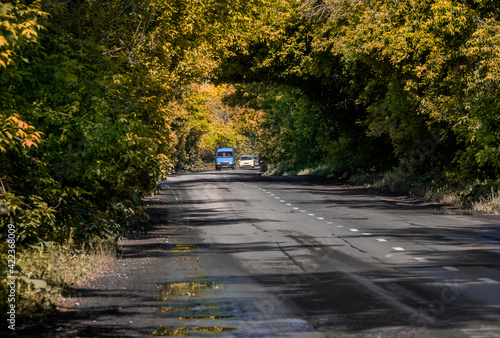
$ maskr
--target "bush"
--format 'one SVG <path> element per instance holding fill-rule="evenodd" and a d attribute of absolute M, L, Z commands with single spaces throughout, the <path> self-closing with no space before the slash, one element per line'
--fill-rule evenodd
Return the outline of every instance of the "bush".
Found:
<path fill-rule="evenodd" d="M 116 256 L 117 249 L 116 238 L 103 239 L 96 237 L 79 249 L 75 248 L 71 240 L 66 244 L 59 244 L 51 242 L 44 242 L 24 248 L 19 248 L 16 254 L 16 274 L 17 278 L 16 287 L 16 313 L 23 318 L 23 324 L 35 324 L 44 320 L 56 307 L 61 296 L 69 292 L 71 287 L 93 275 L 103 262 Z M 0 278 L 0 304 L 4 310 L 7 305 L 7 291 L 7 269 L 6 262 L 2 259 L 2 274 Z M 3 252 L 7 252 L 6 243 L 1 243 L 0 248 Z M 2 320 L 6 319 L 5 312 L 2 312 Z"/>

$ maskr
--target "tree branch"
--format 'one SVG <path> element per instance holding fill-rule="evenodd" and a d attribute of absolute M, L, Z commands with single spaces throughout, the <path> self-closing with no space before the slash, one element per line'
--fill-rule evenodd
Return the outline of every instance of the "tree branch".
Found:
<path fill-rule="evenodd" d="M 128 47 L 126 46 L 122 46 L 124 47 L 120 47 L 113 50 L 107 51 L 102 53 L 102 55 L 105 55 L 119 51 L 124 49 Z"/>

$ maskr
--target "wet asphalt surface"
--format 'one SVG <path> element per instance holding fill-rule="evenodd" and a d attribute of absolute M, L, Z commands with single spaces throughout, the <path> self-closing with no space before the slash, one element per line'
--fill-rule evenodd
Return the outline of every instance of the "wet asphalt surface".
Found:
<path fill-rule="evenodd" d="M 121 258 L 108 264 L 97 278 L 77 287 L 58 315 L 32 336 L 61 337 L 214 336 L 225 337 L 500 337 L 500 230 L 498 217 L 459 215 L 459 211 L 425 203 L 414 198 L 318 181 L 305 177 L 261 177 L 258 170 L 239 170 L 203 171 L 171 176 L 158 195 L 148 198 L 151 227 L 149 232 L 124 241 Z"/>

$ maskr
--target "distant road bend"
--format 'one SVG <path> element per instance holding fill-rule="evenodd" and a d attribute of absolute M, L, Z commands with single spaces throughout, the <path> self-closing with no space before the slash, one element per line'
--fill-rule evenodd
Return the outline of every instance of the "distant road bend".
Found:
<path fill-rule="evenodd" d="M 126 241 L 123 258 L 114 264 L 122 278 L 110 274 L 101 276 L 82 293 L 81 314 L 99 308 L 94 317 L 77 316 L 73 322 L 59 325 L 76 327 L 75 336 L 161 336 L 298 337 L 500 337 L 500 230 L 498 217 L 454 215 L 410 197 L 389 195 L 368 189 L 328 184 L 300 177 L 262 177 L 256 168 L 218 171 L 199 171 L 170 177 L 159 194 L 148 199 L 154 229 L 147 235 Z M 96 300 L 104 294 L 109 294 L 105 300 Z"/>

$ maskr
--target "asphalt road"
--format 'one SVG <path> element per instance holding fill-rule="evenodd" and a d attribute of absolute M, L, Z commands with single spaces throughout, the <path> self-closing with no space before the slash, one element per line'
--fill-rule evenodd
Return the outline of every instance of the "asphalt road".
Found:
<path fill-rule="evenodd" d="M 170 177 L 159 194 L 148 199 L 153 228 L 149 234 L 125 242 L 123 257 L 95 280 L 77 290 L 80 295 L 67 310 L 71 314 L 54 321 L 48 336 L 161 336 L 282 337 L 500 337 L 500 230 L 498 217 L 459 215 L 457 210 L 427 204 L 415 198 L 393 195 L 368 189 L 322 183 L 306 177 L 261 177 L 257 169 L 216 171 L 199 171 Z"/>

